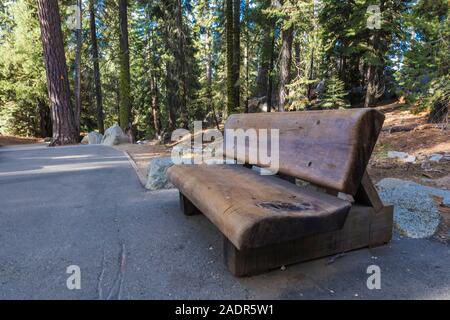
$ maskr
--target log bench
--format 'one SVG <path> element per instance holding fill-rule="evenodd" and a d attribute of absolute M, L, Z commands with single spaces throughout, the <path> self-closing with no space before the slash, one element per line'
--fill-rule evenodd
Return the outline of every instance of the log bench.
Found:
<path fill-rule="evenodd" d="M 230 115 L 224 129 L 279 129 L 279 166 L 278 175 L 264 176 L 248 168 L 249 165 L 263 166 L 258 160 L 250 161 L 249 152 L 255 152 L 250 144 L 246 144 L 246 153 L 242 154 L 232 151 L 232 157 L 245 165 L 175 165 L 168 169 L 168 178 L 180 190 L 180 206 L 186 215 L 204 214 L 224 235 L 224 260 L 230 271 L 237 276 L 248 276 L 268 271 L 286 265 L 365 247 L 383 245 L 391 240 L 393 207 L 384 205 L 365 170 L 384 121 L 384 115 L 373 109 L 350 109 L 344 110 L 247 114 Z M 321 188 L 325 192 L 309 187 L 301 187 L 291 182 L 295 178 L 303 180 Z M 341 193 L 347 194 L 344 200 Z"/>

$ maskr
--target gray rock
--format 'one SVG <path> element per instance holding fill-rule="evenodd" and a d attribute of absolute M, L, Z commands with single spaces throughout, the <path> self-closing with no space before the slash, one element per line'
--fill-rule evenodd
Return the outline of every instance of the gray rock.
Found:
<path fill-rule="evenodd" d="M 436 204 L 432 198 L 432 195 L 443 197 L 445 202 L 450 201 L 450 191 L 425 186 L 409 181 L 391 178 L 387 178 L 382 180 L 377 184 L 380 196 L 384 203 L 394 204 L 394 223 L 396 228 L 403 234 L 412 238 L 425 238 L 434 235 L 439 225 L 441 217 Z"/>
<path fill-rule="evenodd" d="M 429 159 L 430 161 L 437 162 L 441 161 L 444 157 L 444 155 L 438 154 L 434 154 L 430 156 Z"/>
<path fill-rule="evenodd" d="M 388 151 L 388 155 L 387 153 L 388 158 L 395 158 L 399 159 L 404 162 L 412 163 L 416 161 L 416 157 L 412 155 L 407 154 L 409 153 L 394 151 Z"/>
<path fill-rule="evenodd" d="M 173 184 L 167 179 L 166 170 L 173 165 L 171 157 L 162 157 L 160 158 L 156 158 L 151 160 L 148 167 L 148 173 L 145 188 L 151 190 L 169 189 L 174 188 Z"/>
<path fill-rule="evenodd" d="M 88 144 L 89 143 L 89 139 L 87 134 L 86 136 L 84 136 L 80 143 L 83 144 Z"/>
<path fill-rule="evenodd" d="M 102 134 L 95 131 L 91 131 L 93 132 L 89 132 L 87 136 L 88 138 L 88 143 L 91 144 L 101 144 L 102 142 L 103 136 Z"/>
<path fill-rule="evenodd" d="M 124 134 L 122 130 L 118 124 L 114 124 L 114 125 L 106 130 L 101 143 L 104 145 L 112 146 L 113 145 L 117 145 L 123 143 L 129 143 L 130 141 L 129 137 L 125 134 Z"/>

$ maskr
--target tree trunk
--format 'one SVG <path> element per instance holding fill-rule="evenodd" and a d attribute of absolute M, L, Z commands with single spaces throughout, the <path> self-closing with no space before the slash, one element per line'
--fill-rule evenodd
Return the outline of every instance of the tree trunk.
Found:
<path fill-rule="evenodd" d="M 284 111 L 286 105 L 288 101 L 288 90 L 287 86 L 290 81 L 290 75 L 292 59 L 292 52 L 293 36 L 294 30 L 292 26 L 287 29 L 281 31 L 281 37 L 282 45 L 281 49 L 280 72 L 279 97 L 279 111 Z"/>
<path fill-rule="evenodd" d="M 176 112 L 178 104 L 177 91 L 177 83 L 174 77 L 175 72 L 174 67 L 170 62 L 166 62 L 166 75 L 165 79 L 166 93 L 166 102 L 168 114 L 168 123 L 169 129 L 174 129 L 176 124 Z"/>
<path fill-rule="evenodd" d="M 240 69 L 241 61 L 240 38 L 240 0 L 233 0 L 233 54 L 234 90 L 234 94 L 235 110 L 239 110 L 240 104 Z"/>
<path fill-rule="evenodd" d="M 274 20 L 266 17 L 264 14 L 261 18 L 261 28 L 263 29 L 260 59 L 258 63 L 258 70 L 256 82 L 256 96 L 259 97 L 267 96 L 270 67 L 271 60 L 273 53 L 273 42 Z M 269 8 L 271 4 L 271 0 L 265 0 L 262 6 L 262 10 Z"/>
<path fill-rule="evenodd" d="M 275 45 L 275 32 L 272 32 L 271 50 L 270 54 L 270 58 L 268 74 L 267 98 L 267 112 L 271 112 L 273 104 L 273 93 L 274 89 L 273 82 L 273 77 L 272 72 L 274 67 L 275 57 L 275 49 L 274 51 Z"/>
<path fill-rule="evenodd" d="M 151 74 L 150 78 L 151 94 L 152 95 L 151 102 L 151 109 L 153 121 L 153 126 L 155 131 L 155 135 L 158 140 L 162 139 L 161 138 L 161 124 L 159 108 L 159 94 L 156 77 L 153 77 Z"/>
<path fill-rule="evenodd" d="M 245 10 L 244 14 L 245 26 L 245 83 L 246 83 L 245 87 L 246 91 L 245 98 L 245 113 L 248 113 L 249 109 L 250 90 L 249 89 L 249 62 L 250 48 L 249 27 L 250 23 L 249 18 L 249 7 L 250 5 L 249 0 L 245 0 Z"/>
<path fill-rule="evenodd" d="M 315 48 L 313 47 L 311 51 L 310 63 L 309 70 L 308 80 L 312 81 L 313 80 L 314 72 L 313 74 L 314 66 L 314 60 Z M 312 101 L 312 83 L 309 83 L 308 85 L 307 94 L 308 100 Z"/>
<path fill-rule="evenodd" d="M 51 137 L 52 135 L 52 130 L 51 111 L 49 107 L 45 102 L 40 99 L 39 98 L 37 102 L 38 106 L 39 113 L 40 119 L 40 135 L 42 138 Z"/>
<path fill-rule="evenodd" d="M 181 83 L 182 89 L 183 90 L 179 90 L 180 109 L 180 117 L 183 121 L 185 127 L 187 127 L 187 87 L 186 78 L 187 80 L 186 69 L 185 44 L 183 21 L 182 6 L 182 0 L 176 0 L 175 14 L 176 18 L 176 28 L 177 32 L 178 48 L 175 49 L 175 53 L 176 63 L 178 67 L 177 69 L 178 78 Z"/>
<path fill-rule="evenodd" d="M 49 99 L 51 103 L 52 113 L 53 134 L 51 144 L 51 146 L 78 143 L 78 136 L 75 124 L 73 110 L 71 106 L 70 96 L 70 92 L 64 47 L 59 8 L 57 0 L 38 0 L 38 11 L 46 70 Z"/>
<path fill-rule="evenodd" d="M 101 80 L 99 64 L 99 58 L 97 37 L 96 30 L 95 5 L 95 0 L 90 0 L 89 4 L 90 20 L 90 31 L 92 46 L 92 52 L 94 75 L 94 80 L 96 101 L 97 113 L 97 126 L 100 133 L 104 133 L 103 105 L 103 100 L 101 84 Z"/>
<path fill-rule="evenodd" d="M 226 59 L 227 81 L 227 108 L 226 112 L 228 115 L 232 113 L 236 110 L 236 104 L 234 100 L 235 97 L 234 92 L 234 53 L 233 46 L 234 48 L 233 31 L 233 0 L 225 0 L 225 18 L 226 48 Z"/>
<path fill-rule="evenodd" d="M 82 38 L 81 20 L 82 14 L 82 5 L 81 0 L 77 0 L 77 6 L 78 10 L 77 15 L 78 23 L 75 31 L 76 35 L 76 44 L 75 67 L 74 92 L 75 98 L 74 119 L 76 128 L 79 135 L 80 129 L 81 103 L 81 60 Z"/>
<path fill-rule="evenodd" d="M 213 99 L 212 80 L 212 69 L 213 71 L 212 62 L 213 58 L 212 57 L 213 48 L 212 47 L 212 43 L 211 30 L 209 27 L 206 32 L 206 40 L 208 53 L 207 54 L 206 74 L 207 86 L 207 94 L 209 109 L 213 114 L 213 116 L 217 130 L 220 130 L 219 123 L 214 105 Z"/>
<path fill-rule="evenodd" d="M 130 83 L 130 60 L 128 36 L 128 23 L 127 12 L 128 0 L 119 0 L 119 13 L 120 35 L 120 81 L 119 85 L 120 91 L 120 107 L 119 122 L 122 129 L 128 132 L 131 132 L 131 106 Z"/>

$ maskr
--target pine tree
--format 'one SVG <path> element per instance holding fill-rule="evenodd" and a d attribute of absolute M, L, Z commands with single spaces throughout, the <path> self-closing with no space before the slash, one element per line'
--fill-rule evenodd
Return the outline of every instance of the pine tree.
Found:
<path fill-rule="evenodd" d="M 321 93 L 320 98 L 319 106 L 324 109 L 331 109 L 346 108 L 350 106 L 346 99 L 347 93 L 345 90 L 345 86 L 344 82 L 339 79 L 336 75 L 332 75 L 325 83 L 325 87 L 323 93 Z"/>

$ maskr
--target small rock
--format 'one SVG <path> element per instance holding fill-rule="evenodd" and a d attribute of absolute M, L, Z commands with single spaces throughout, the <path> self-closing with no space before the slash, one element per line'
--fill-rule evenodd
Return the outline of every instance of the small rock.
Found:
<path fill-rule="evenodd" d="M 430 156 L 429 159 L 430 161 L 437 162 L 441 161 L 444 157 L 443 155 L 439 154 L 434 154 Z"/>
<path fill-rule="evenodd" d="M 91 131 L 93 132 L 89 132 L 87 136 L 88 138 L 88 143 L 91 144 L 101 144 L 102 142 L 103 136 L 102 134 L 95 131 Z"/>
<path fill-rule="evenodd" d="M 404 158 L 408 157 L 408 153 L 395 151 L 388 151 L 387 155 L 389 159 L 390 158 Z"/>
<path fill-rule="evenodd" d="M 256 166 L 252 166 L 252 170 L 256 172 L 260 175 L 274 175 L 277 173 L 275 172 L 274 172 L 269 169 Z"/>
<path fill-rule="evenodd" d="M 409 155 L 405 158 L 400 160 L 404 161 L 402 162 L 410 163 L 414 163 L 416 161 L 416 157 L 411 155 Z"/>
<path fill-rule="evenodd" d="M 416 157 L 405 152 L 392 151 L 388 151 L 388 155 L 387 153 L 388 158 L 395 158 L 399 159 L 404 162 L 411 163 L 415 162 L 416 161 Z"/>
<path fill-rule="evenodd" d="M 85 135 L 81 141 L 80 143 L 83 144 L 89 144 L 89 140 L 88 135 Z"/>
<path fill-rule="evenodd" d="M 111 146 L 116 145 L 123 143 L 129 143 L 130 141 L 129 137 L 124 133 L 118 124 L 116 124 L 106 130 L 101 142 L 104 146 L 105 145 Z"/>
<path fill-rule="evenodd" d="M 166 170 L 173 165 L 171 157 L 162 157 L 160 158 L 156 158 L 151 160 L 149 164 L 148 169 L 147 181 L 145 187 L 147 189 L 152 190 L 169 189 L 174 188 L 173 184 L 167 179 Z"/>
<path fill-rule="evenodd" d="M 287 270 L 285 269 L 287 268 L 283 265 L 284 266 L 281 266 L 280 270 L 283 271 Z"/>

